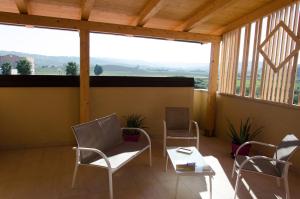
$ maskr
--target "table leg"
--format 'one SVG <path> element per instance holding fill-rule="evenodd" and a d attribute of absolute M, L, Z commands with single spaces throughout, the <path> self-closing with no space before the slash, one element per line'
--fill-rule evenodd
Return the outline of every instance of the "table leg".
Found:
<path fill-rule="evenodd" d="M 167 154 L 166 159 L 165 172 L 167 172 L 168 166 L 168 156 Z"/>
<path fill-rule="evenodd" d="M 209 196 L 210 194 L 209 198 L 212 199 L 212 176 L 209 176 Z"/>
<path fill-rule="evenodd" d="M 178 188 L 179 180 L 179 176 L 177 174 L 176 181 L 176 186 L 175 195 L 175 199 L 177 198 Z"/>

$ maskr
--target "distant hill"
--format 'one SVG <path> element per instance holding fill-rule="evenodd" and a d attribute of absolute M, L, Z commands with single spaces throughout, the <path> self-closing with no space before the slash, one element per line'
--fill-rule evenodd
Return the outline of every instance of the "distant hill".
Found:
<path fill-rule="evenodd" d="M 209 63 L 171 63 L 173 62 L 167 63 L 149 62 L 142 60 L 129 60 L 125 59 L 105 58 L 91 57 L 91 67 L 97 64 L 101 65 L 104 71 L 111 72 L 120 72 L 132 74 L 144 74 L 155 75 L 159 74 L 164 75 L 172 75 L 176 76 L 185 75 L 191 75 L 195 74 L 203 76 L 207 76 L 209 72 Z M 66 63 L 71 61 L 74 62 L 79 63 L 79 57 L 71 56 L 48 56 L 36 54 L 31 54 L 19 52 L 9 51 L 0 51 L 0 56 L 12 54 L 22 57 L 30 57 L 34 58 L 35 66 L 37 68 L 50 67 L 63 68 Z M 300 65 L 299 63 L 297 74 L 299 81 L 300 79 Z M 262 65 L 260 61 L 259 66 L 259 72 Z M 239 67 L 241 67 L 241 63 L 239 63 Z"/>
<path fill-rule="evenodd" d="M 172 70 L 199 71 L 208 71 L 209 67 L 209 63 L 177 63 L 170 61 L 170 63 L 165 63 L 149 62 L 142 60 L 137 60 L 121 59 L 111 58 L 103 57 L 105 58 L 91 57 L 91 66 L 94 66 L 95 64 L 106 65 L 125 67 L 132 68 L 137 68 L 151 70 Z M 71 61 L 74 62 L 79 63 L 79 57 L 69 56 L 48 56 L 36 54 L 32 54 L 19 52 L 9 51 L 0 51 L 0 55 L 6 55 L 11 54 L 24 57 L 33 57 L 36 65 L 36 67 L 41 67 L 46 66 L 50 67 L 52 66 L 59 67 L 63 67 L 66 63 Z"/>
<path fill-rule="evenodd" d="M 72 61 L 79 63 L 79 58 L 77 57 L 59 56 L 47 56 L 35 54 L 31 54 L 19 52 L 9 51 L 0 51 L 0 54 L 1 56 L 10 54 L 15 55 L 22 57 L 33 57 L 36 67 L 49 66 L 62 66 L 67 63 L 67 62 Z"/>

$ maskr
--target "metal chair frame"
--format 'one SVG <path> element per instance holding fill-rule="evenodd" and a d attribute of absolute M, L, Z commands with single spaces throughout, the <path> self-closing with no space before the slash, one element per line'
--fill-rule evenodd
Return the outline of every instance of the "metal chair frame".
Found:
<path fill-rule="evenodd" d="M 116 168 L 112 168 L 109 159 L 105 154 L 105 153 L 98 149 L 94 148 L 72 147 L 74 148 L 72 149 L 76 151 L 76 158 L 75 165 L 72 182 L 72 188 L 74 187 L 77 175 L 77 173 L 79 166 L 91 166 L 103 168 L 107 169 L 108 173 L 109 183 L 109 195 L 110 199 L 113 199 L 113 180 L 112 175 L 122 167 L 128 163 L 130 161 L 139 155 L 146 150 L 149 149 L 149 165 L 151 168 L 152 164 L 152 155 L 151 144 L 151 140 L 149 136 L 145 130 L 138 128 L 122 128 L 121 127 L 122 131 L 126 129 L 132 129 L 137 130 L 143 134 L 144 134 L 148 141 L 148 145 L 141 150 L 136 154 L 127 160 L 125 161 Z M 98 154 L 103 158 L 106 163 L 106 167 L 95 165 L 88 164 L 84 164 L 80 162 L 80 151 L 90 151 Z"/>
<path fill-rule="evenodd" d="M 264 156 L 259 155 L 250 157 L 242 162 L 238 168 L 237 167 L 237 162 L 238 161 L 234 160 L 232 172 L 232 177 L 234 177 L 234 174 L 237 173 L 237 177 L 235 185 L 235 188 L 234 199 L 236 199 L 237 194 L 239 186 L 239 182 L 241 177 L 241 172 L 243 171 L 255 173 L 268 176 L 275 177 L 277 181 L 277 185 L 280 186 L 280 180 L 284 180 L 284 186 L 286 194 L 286 199 L 290 199 L 289 185 L 288 182 L 288 174 L 289 166 L 293 164 L 292 163 L 288 161 L 280 160 L 277 159 L 277 152 L 275 152 L 275 158 Z M 284 168 L 281 177 L 270 175 L 264 173 L 260 173 L 253 171 L 243 169 L 246 164 L 250 161 L 254 160 L 256 159 L 263 159 L 280 163 L 284 164 Z M 237 150 L 235 154 L 236 158 L 241 148 L 249 144 L 253 144 L 265 146 L 277 149 L 278 146 L 266 143 L 255 141 L 248 141 L 241 145 Z M 292 155 L 291 153 L 290 158 Z"/>
<path fill-rule="evenodd" d="M 167 125 L 165 120 L 163 120 L 164 129 L 163 142 L 163 152 L 164 158 L 166 155 L 167 139 L 173 139 L 192 140 L 196 140 L 196 147 L 198 151 L 199 149 L 199 135 L 200 135 L 199 131 L 199 127 L 197 122 L 192 120 L 190 120 L 189 127 L 189 132 L 190 136 L 192 132 L 192 126 L 193 124 L 196 130 L 196 137 L 194 136 L 180 137 L 168 136 L 167 133 Z"/>

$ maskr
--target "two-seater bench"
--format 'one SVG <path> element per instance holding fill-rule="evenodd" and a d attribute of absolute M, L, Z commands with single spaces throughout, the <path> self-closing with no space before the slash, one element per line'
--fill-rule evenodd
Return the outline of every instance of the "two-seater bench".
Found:
<path fill-rule="evenodd" d="M 113 187 L 112 174 L 114 173 L 131 160 L 133 159 L 146 150 L 149 149 L 149 163 L 151 167 L 151 140 L 147 133 L 143 129 L 135 128 L 121 128 L 120 122 L 116 114 L 114 114 L 85 123 L 77 125 L 72 127 L 78 146 L 73 148 L 76 152 L 76 160 L 72 184 L 72 188 L 74 185 L 79 165 L 95 166 L 105 168 L 108 170 L 110 199 L 113 199 Z M 145 137 L 136 142 L 125 142 L 122 138 L 122 131 L 125 129 L 136 129 Z"/>

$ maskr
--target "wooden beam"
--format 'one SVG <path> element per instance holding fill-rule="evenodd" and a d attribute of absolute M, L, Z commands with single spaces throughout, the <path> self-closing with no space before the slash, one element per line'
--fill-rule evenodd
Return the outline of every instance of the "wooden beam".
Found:
<path fill-rule="evenodd" d="M 227 6 L 230 6 L 231 4 L 237 2 L 234 0 L 213 0 L 215 1 L 210 1 L 205 4 L 205 5 L 201 7 L 189 18 L 177 27 L 175 30 L 183 31 L 187 32 L 194 28 L 195 26 L 200 24 L 202 23 L 208 18 L 218 12 L 222 9 Z"/>
<path fill-rule="evenodd" d="M 220 36 L 211 35 L 195 33 L 183 32 L 168 30 L 157 29 L 141 27 L 137 27 L 124 25 L 119 25 L 106 23 L 85 21 L 69 19 L 58 18 L 39 16 L 27 15 L 23 15 L 12 13 L 0 12 L 0 23 L 4 24 L 23 25 L 32 25 L 36 27 L 41 27 L 62 29 L 71 30 L 76 30 L 85 29 L 91 32 L 95 32 L 126 35 L 131 35 L 145 37 L 167 39 L 171 39 L 184 41 L 203 42 L 217 42 L 221 40 Z"/>
<path fill-rule="evenodd" d="M 84 122 L 89 121 L 90 112 L 89 91 L 89 65 L 90 67 L 89 61 L 90 57 L 89 48 L 89 42 L 90 44 L 89 37 L 89 31 L 87 30 L 81 29 L 80 32 L 80 122 Z"/>
<path fill-rule="evenodd" d="M 281 8 L 297 1 L 298 0 L 274 0 L 272 1 L 252 12 L 236 20 L 229 23 L 223 27 L 222 27 L 217 30 L 211 32 L 212 34 L 217 35 L 221 35 L 234 29 L 242 26 L 246 24 L 254 21 L 259 18 L 263 17 Z"/>
<path fill-rule="evenodd" d="M 15 2 L 20 14 L 28 14 L 28 0 L 15 0 Z"/>
<path fill-rule="evenodd" d="M 218 81 L 218 76 L 219 58 L 220 46 L 220 42 L 213 42 L 211 46 L 211 54 L 210 65 L 209 82 L 208 93 L 207 104 L 206 121 L 206 125 L 205 134 L 208 136 L 213 136 L 215 128 L 216 114 L 216 96 Z"/>
<path fill-rule="evenodd" d="M 140 13 L 136 21 L 135 21 L 133 25 L 142 27 L 147 23 L 149 19 L 159 12 L 159 11 L 162 7 L 164 0 L 149 0 Z"/>
<path fill-rule="evenodd" d="M 81 20 L 86 20 L 87 22 L 90 16 L 90 14 L 94 6 L 95 2 L 95 0 L 81 0 Z"/>

